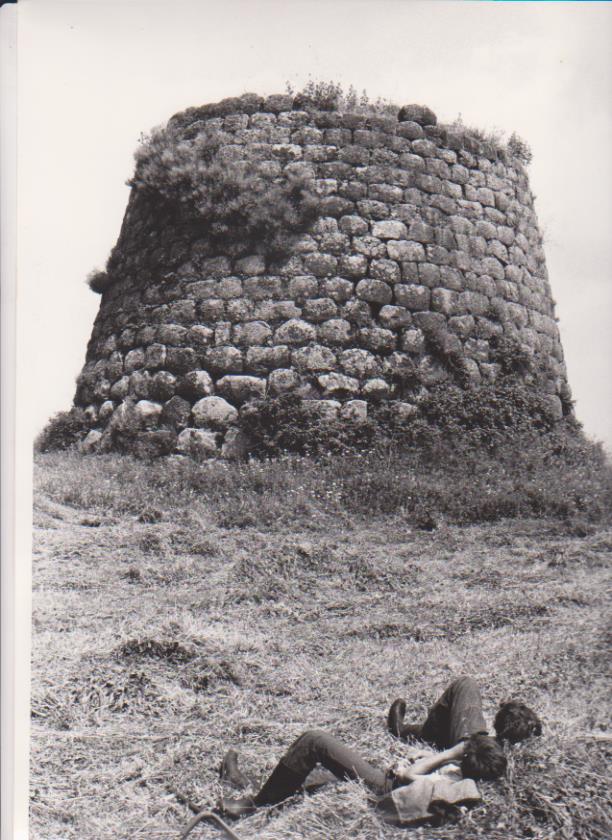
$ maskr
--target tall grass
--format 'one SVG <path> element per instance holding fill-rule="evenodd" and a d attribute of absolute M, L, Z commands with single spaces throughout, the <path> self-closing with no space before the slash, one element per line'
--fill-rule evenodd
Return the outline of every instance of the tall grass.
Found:
<path fill-rule="evenodd" d="M 322 527 L 330 518 L 357 515 L 371 517 L 397 516 L 417 527 L 434 527 L 439 521 L 466 524 L 521 517 L 552 517 L 574 525 L 610 522 L 612 507 L 612 469 L 600 448 L 578 436 L 520 436 L 489 451 L 480 447 L 440 445 L 426 452 L 393 447 L 314 458 L 287 455 L 276 459 L 235 464 L 213 461 L 201 464 L 175 457 L 147 463 L 125 456 L 105 455 L 84 457 L 74 453 L 38 455 L 45 467 L 40 489 L 58 502 L 108 515 L 139 514 L 151 508 L 169 510 L 203 505 L 224 527 L 244 527 L 259 523 L 270 528 L 284 528 L 288 522 L 299 522 L 308 527 Z"/>

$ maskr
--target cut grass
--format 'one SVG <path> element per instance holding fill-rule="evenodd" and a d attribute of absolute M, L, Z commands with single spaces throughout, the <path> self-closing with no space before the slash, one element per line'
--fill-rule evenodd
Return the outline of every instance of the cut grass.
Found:
<path fill-rule="evenodd" d="M 509 750 L 510 772 L 503 782 L 482 784 L 484 804 L 465 816 L 459 825 L 409 830 L 411 837 L 461 840 L 517 838 L 599 840 L 612 836 L 605 771 L 610 752 L 605 617 L 612 529 L 600 520 L 580 537 L 562 519 L 517 519 L 460 526 L 445 508 L 433 510 L 439 526 L 430 532 L 414 526 L 407 506 L 372 514 L 339 501 L 338 486 L 349 486 L 331 462 L 317 466 L 299 458 L 269 465 L 148 465 L 116 456 L 92 459 L 59 453 L 37 457 L 33 587 L 34 613 L 31 836 L 34 840 L 136 838 L 152 840 L 176 836 L 190 816 L 169 789 L 173 785 L 203 806 L 214 804 L 221 790 L 216 770 L 227 747 L 238 748 L 244 769 L 261 778 L 305 727 L 326 727 L 384 767 L 405 748 L 385 732 L 384 720 L 391 699 L 404 695 L 413 716 L 420 716 L 452 677 L 468 672 L 481 682 L 489 720 L 498 702 L 514 695 L 534 707 L 546 723 L 543 737 Z M 381 824 L 358 783 L 336 783 L 309 797 L 297 796 L 283 808 L 265 809 L 237 825 L 240 836 L 262 840 L 392 839 L 409 835 Z M 162 516 L 138 521 L 144 509 L 157 509 Z M 219 837 L 212 827 L 202 826 L 197 837 Z M 100 519 L 95 529 L 83 521 Z"/>

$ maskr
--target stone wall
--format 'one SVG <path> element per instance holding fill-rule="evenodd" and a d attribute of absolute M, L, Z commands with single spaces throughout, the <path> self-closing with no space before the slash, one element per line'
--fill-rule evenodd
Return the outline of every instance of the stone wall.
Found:
<path fill-rule="evenodd" d="M 320 216 L 307 233 L 295 237 L 291 254 L 278 263 L 238 245 L 215 252 L 198 224 L 150 191 L 133 187 L 119 239 L 108 265 L 108 276 L 74 401 L 85 409 L 94 432 L 89 441 L 110 440 L 109 431 L 135 419 L 143 434 L 159 437 L 166 449 L 215 451 L 225 443 L 227 452 L 236 441 L 234 425 L 241 407 L 252 398 L 294 391 L 324 417 L 363 418 L 371 400 L 393 399 L 399 411 L 409 412 L 423 390 L 457 375 L 430 343 L 433 334 L 446 352 L 462 359 L 463 384 L 494 381 L 500 372 L 494 344 L 502 336 L 515 338 L 546 373 L 543 388 L 559 418 L 569 399 L 562 351 L 528 177 L 521 163 L 503 151 L 437 125 L 435 115 L 425 107 L 407 106 L 395 117 L 294 109 L 294 102 L 284 95 L 262 99 L 251 95 L 179 114 L 169 122 L 190 143 L 202 129 L 223 131 L 220 159 L 249 159 L 254 170 L 276 175 L 304 173 L 313 179 L 321 201 Z"/>

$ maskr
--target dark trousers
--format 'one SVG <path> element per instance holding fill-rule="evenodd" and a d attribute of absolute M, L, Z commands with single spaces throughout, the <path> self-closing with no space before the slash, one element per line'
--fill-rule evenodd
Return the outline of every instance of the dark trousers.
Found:
<path fill-rule="evenodd" d="M 475 680 L 469 677 L 461 677 L 450 685 L 430 710 L 420 732 L 420 738 L 442 749 L 451 747 L 473 734 L 481 733 L 486 734 L 487 728 L 482 709 L 482 700 L 480 690 Z"/>
<path fill-rule="evenodd" d="M 321 730 L 307 730 L 289 748 L 269 778 L 255 798 L 257 804 L 273 804 L 281 801 L 299 790 L 303 785 L 310 772 L 319 764 L 328 770 L 338 779 L 360 779 L 376 793 L 382 793 L 386 788 L 386 774 L 366 761 L 355 751 L 333 736 Z"/>

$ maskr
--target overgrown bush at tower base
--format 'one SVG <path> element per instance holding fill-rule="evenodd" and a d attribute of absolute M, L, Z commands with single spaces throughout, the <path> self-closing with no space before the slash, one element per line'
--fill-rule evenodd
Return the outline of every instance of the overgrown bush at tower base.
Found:
<path fill-rule="evenodd" d="M 51 418 L 36 439 L 34 445 L 35 451 L 42 452 L 64 451 L 76 447 L 85 437 L 89 431 L 90 427 L 84 411 L 74 406 L 71 410 L 58 413 Z"/>
<path fill-rule="evenodd" d="M 291 395 L 253 401 L 240 418 L 240 426 L 250 440 L 251 454 L 257 457 L 274 457 L 286 452 L 315 455 L 393 445 L 400 448 L 430 451 L 445 444 L 468 449 L 493 449 L 524 434 L 547 434 L 555 428 L 557 421 L 547 396 L 509 376 L 492 385 L 487 384 L 468 388 L 447 384 L 435 387 L 416 401 L 414 413 L 400 412 L 394 400 L 369 405 L 367 420 L 359 422 L 343 420 L 322 420 L 309 410 L 309 404 Z M 579 427 L 571 418 L 563 422 L 569 434 L 576 433 Z"/>

